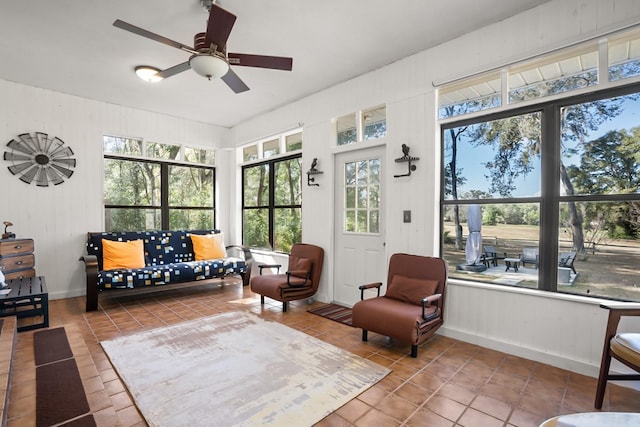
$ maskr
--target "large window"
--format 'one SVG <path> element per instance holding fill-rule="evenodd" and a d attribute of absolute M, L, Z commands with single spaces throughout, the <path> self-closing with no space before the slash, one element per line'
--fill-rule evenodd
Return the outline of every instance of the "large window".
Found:
<path fill-rule="evenodd" d="M 104 187 L 105 231 L 119 231 L 197 229 L 209 229 L 214 227 L 215 222 L 214 195 L 215 169 L 211 166 L 197 165 L 197 163 L 210 164 L 214 158 L 213 151 L 190 147 L 149 142 L 136 139 L 105 136 L 103 140 L 104 150 Z"/>
<path fill-rule="evenodd" d="M 543 103 L 538 105 L 442 125 L 443 157 L 442 220 L 442 253 L 449 262 L 450 276 L 484 282 L 624 300 L 640 300 L 636 266 L 640 261 L 640 121 L 640 84 L 630 85 Z M 538 91 L 540 86 L 532 86 L 531 90 Z M 515 259 L 519 269 L 513 269 Z"/>
<path fill-rule="evenodd" d="M 289 252 L 293 244 L 301 241 L 301 205 L 302 159 L 300 154 L 294 156 L 282 157 L 250 165 L 245 165 L 242 170 L 243 184 L 243 242 L 246 246 L 269 249 L 282 252 Z"/>

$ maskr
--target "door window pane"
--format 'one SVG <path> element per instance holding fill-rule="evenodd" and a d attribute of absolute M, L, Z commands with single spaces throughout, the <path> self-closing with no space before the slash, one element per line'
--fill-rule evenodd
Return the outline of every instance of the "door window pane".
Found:
<path fill-rule="evenodd" d="M 370 233 L 379 233 L 380 179 L 380 159 L 375 159 L 353 162 L 349 162 L 345 164 L 344 187 L 344 204 L 345 208 L 344 217 L 345 218 L 344 229 L 347 232 Z"/>

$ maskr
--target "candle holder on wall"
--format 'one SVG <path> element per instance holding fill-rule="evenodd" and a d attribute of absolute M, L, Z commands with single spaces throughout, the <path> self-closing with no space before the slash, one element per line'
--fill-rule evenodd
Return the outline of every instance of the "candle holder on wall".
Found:
<path fill-rule="evenodd" d="M 402 144 L 402 148 L 403 156 L 399 158 L 395 159 L 395 162 L 400 163 L 404 163 L 404 162 L 408 163 L 408 172 L 405 174 L 394 175 L 394 178 L 410 176 L 412 172 L 416 170 L 416 165 L 412 163 L 420 159 L 418 157 L 414 157 L 409 155 L 410 147 L 405 144 Z"/>
<path fill-rule="evenodd" d="M 317 169 L 317 167 L 318 162 L 317 158 L 314 158 L 310 168 L 308 172 L 307 170 L 308 182 L 308 186 L 319 186 L 319 184 L 315 183 L 315 179 L 314 175 L 322 174 L 324 172 Z"/>

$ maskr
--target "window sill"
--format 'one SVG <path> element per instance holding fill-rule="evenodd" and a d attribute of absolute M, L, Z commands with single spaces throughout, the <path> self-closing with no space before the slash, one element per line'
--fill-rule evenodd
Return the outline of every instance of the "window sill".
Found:
<path fill-rule="evenodd" d="M 593 305 L 598 305 L 612 301 L 601 297 L 589 297 L 577 295 L 556 292 L 544 291 L 536 289 L 520 288 L 520 287 L 474 282 L 458 279 L 448 279 L 448 283 L 453 285 L 481 289 L 526 295 L 534 297 L 548 298 L 558 300 Z"/>

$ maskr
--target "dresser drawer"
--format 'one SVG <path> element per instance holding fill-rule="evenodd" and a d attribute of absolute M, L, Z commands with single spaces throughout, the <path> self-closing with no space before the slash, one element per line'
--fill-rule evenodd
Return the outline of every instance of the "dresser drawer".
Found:
<path fill-rule="evenodd" d="M 35 269 L 31 268 L 30 269 L 17 271 L 9 273 L 5 273 L 5 280 L 8 280 L 24 278 L 35 277 Z"/>
<path fill-rule="evenodd" d="M 31 253 L 34 251 L 34 243 L 33 239 L 17 239 L 15 240 L 5 240 L 0 242 L 0 257 L 5 257 L 12 256 L 20 254 Z"/>
<path fill-rule="evenodd" d="M 28 254 L 26 255 L 20 255 L 8 257 L 4 257 L 0 258 L 0 267 L 2 267 L 2 270 L 5 275 L 13 271 L 22 270 L 33 268 L 35 263 L 35 259 L 33 254 Z"/>

